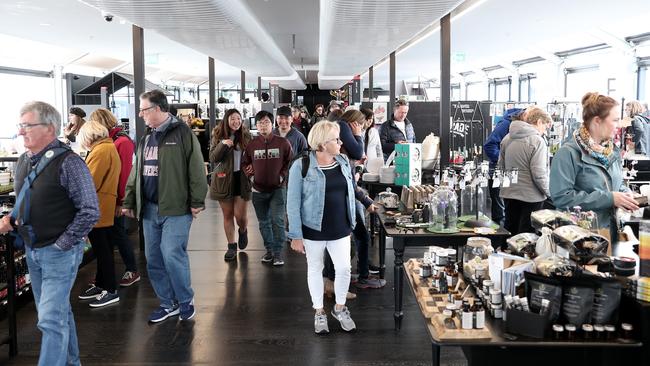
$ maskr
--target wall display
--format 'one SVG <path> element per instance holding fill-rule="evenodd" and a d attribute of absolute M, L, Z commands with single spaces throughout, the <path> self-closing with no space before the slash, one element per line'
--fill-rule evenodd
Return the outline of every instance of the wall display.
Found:
<path fill-rule="evenodd" d="M 375 102 L 373 103 L 372 104 L 372 109 L 374 113 L 375 120 L 375 124 L 381 124 L 387 121 L 387 103 Z"/>
<path fill-rule="evenodd" d="M 483 155 L 483 145 L 488 136 L 491 131 L 491 124 L 486 122 L 490 121 L 486 113 L 489 109 L 489 103 L 474 101 L 458 101 L 451 104 L 452 125 L 450 131 L 450 163 L 459 164 L 467 160 L 473 160 L 478 157 L 482 159 Z"/>

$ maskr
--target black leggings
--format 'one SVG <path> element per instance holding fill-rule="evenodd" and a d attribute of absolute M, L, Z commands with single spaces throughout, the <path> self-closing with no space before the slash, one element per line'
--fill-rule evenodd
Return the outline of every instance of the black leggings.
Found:
<path fill-rule="evenodd" d="M 541 210 L 544 204 L 544 201 L 538 202 L 528 202 L 512 199 L 504 199 L 505 209 L 505 221 L 504 228 L 509 231 L 513 235 L 525 232 L 535 233 L 535 231 L 531 224 L 530 216 L 533 211 Z"/>
<path fill-rule="evenodd" d="M 112 228 L 113 227 L 93 228 L 88 235 L 95 256 L 97 260 L 97 268 L 95 280 L 95 285 L 100 288 L 109 292 L 115 292 L 117 285 L 115 275 L 115 269 L 113 251 L 113 247 L 110 238 Z"/>

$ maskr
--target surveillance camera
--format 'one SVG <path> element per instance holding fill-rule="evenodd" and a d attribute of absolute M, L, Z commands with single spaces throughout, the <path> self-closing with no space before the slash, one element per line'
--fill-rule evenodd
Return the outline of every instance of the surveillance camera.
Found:
<path fill-rule="evenodd" d="M 104 18 L 106 22 L 112 22 L 112 21 L 114 17 L 112 14 L 102 11 L 102 15 Z"/>

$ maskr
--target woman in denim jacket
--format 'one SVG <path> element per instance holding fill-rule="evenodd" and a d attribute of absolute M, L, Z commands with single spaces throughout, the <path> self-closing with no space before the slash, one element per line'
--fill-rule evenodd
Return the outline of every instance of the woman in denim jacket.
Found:
<path fill-rule="evenodd" d="M 309 156 L 309 167 L 304 178 L 302 177 L 303 159 L 296 160 L 289 172 L 287 199 L 287 212 L 289 223 L 289 236 L 293 250 L 306 254 L 308 267 L 308 286 L 315 312 L 315 333 L 328 333 L 327 316 L 323 308 L 324 284 L 322 275 L 325 248 L 329 252 L 335 267 L 336 276 L 334 281 L 336 304 L 331 314 L 339 321 L 344 331 L 353 331 L 356 327 L 345 304 L 351 274 L 350 251 L 350 235 L 355 225 L 355 185 L 349 162 L 346 157 L 340 155 L 341 141 L 339 137 L 340 128 L 337 123 L 322 121 L 314 125 L 308 136 L 308 142 L 312 150 Z M 340 209 L 345 208 L 344 215 Z"/>

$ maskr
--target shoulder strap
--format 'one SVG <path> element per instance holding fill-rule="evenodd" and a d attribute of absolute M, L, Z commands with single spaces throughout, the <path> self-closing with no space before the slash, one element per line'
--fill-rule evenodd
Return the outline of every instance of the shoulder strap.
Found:
<path fill-rule="evenodd" d="M 309 152 L 303 152 L 302 161 L 302 170 L 301 172 L 303 180 L 306 176 L 309 168 L 310 162 Z"/>

